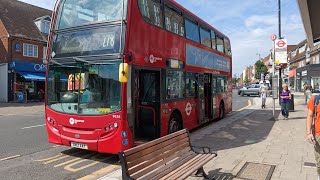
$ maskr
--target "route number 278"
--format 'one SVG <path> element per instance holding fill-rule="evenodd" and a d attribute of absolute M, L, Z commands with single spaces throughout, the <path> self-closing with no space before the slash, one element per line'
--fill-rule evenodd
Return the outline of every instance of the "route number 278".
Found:
<path fill-rule="evenodd" d="M 115 36 L 111 34 L 107 34 L 109 35 L 104 36 L 103 47 L 109 49 L 113 49 L 115 44 Z"/>

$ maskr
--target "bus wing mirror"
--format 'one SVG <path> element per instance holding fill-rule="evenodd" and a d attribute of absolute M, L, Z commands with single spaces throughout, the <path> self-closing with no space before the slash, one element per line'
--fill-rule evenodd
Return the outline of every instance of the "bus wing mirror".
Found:
<path fill-rule="evenodd" d="M 128 68 L 129 70 L 128 65 L 127 63 L 120 63 L 119 68 L 119 81 L 122 83 L 126 83 L 128 80 Z"/>

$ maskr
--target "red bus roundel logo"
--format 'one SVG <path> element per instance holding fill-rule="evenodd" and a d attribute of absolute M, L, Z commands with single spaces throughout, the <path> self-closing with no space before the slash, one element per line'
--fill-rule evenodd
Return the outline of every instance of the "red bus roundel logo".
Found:
<path fill-rule="evenodd" d="M 281 48 L 285 46 L 286 44 L 286 42 L 282 40 L 280 40 L 277 42 L 277 46 Z"/>

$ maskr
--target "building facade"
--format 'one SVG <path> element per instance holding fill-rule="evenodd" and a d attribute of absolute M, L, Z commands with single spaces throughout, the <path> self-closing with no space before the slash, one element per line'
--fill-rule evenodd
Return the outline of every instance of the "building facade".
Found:
<path fill-rule="evenodd" d="M 309 84 L 313 87 L 313 91 L 319 93 L 320 93 L 320 87 L 319 89 L 320 79 L 320 66 L 319 62 L 320 54 L 320 47 L 319 42 L 315 43 L 315 44 L 311 49 L 309 48 L 306 40 L 305 40 L 300 43 L 288 54 L 289 68 L 289 79 L 290 83 L 294 88 L 295 91 L 302 92 L 305 84 Z"/>
<path fill-rule="evenodd" d="M 44 84 L 46 67 L 45 63 L 45 59 L 47 48 L 47 39 L 49 32 L 52 11 L 15 0 L 0 0 L 0 81 L 2 85 L 0 87 L 0 102 L 17 101 L 18 94 L 24 93 L 24 99 L 31 101 L 35 101 L 42 100 L 45 88 Z"/>

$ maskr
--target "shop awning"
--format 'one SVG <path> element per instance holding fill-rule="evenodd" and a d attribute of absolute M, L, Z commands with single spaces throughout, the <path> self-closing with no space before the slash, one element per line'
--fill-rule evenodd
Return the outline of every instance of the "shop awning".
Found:
<path fill-rule="evenodd" d="M 24 78 L 28 80 L 39 81 L 45 81 L 46 77 L 46 74 L 45 73 L 41 73 L 27 72 L 16 72 L 19 74 L 24 77 Z"/>

